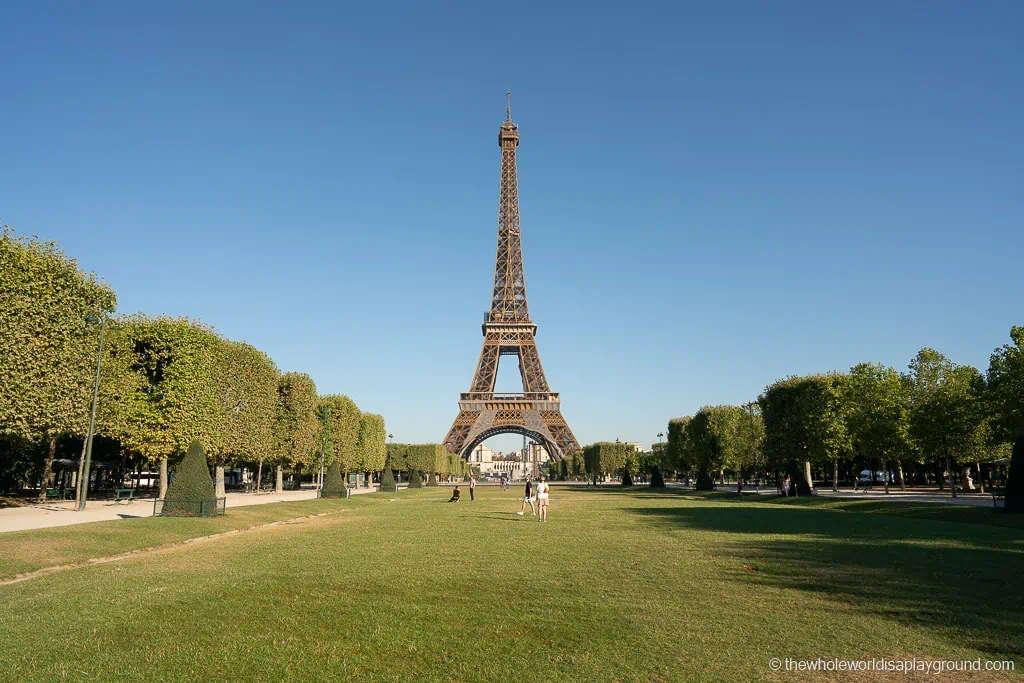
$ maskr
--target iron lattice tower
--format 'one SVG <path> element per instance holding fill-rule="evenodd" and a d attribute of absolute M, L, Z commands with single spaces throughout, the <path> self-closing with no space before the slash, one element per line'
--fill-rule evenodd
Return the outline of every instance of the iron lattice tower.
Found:
<path fill-rule="evenodd" d="M 494 280 L 490 308 L 482 325 L 483 347 L 469 391 L 460 395 L 459 413 L 444 442 L 449 451 L 467 459 L 475 446 L 492 436 L 503 433 L 522 434 L 543 445 L 552 458 L 561 457 L 581 449 L 561 412 L 559 394 L 551 391 L 544 373 L 536 343 L 537 326 L 529 317 L 522 255 L 516 162 L 516 153 L 519 142 L 518 126 L 511 119 L 509 94 L 505 120 L 499 129 L 498 142 L 502 154 L 498 218 L 498 233 Z M 523 385 L 523 393 L 494 393 L 498 365 L 502 356 L 517 356 Z"/>

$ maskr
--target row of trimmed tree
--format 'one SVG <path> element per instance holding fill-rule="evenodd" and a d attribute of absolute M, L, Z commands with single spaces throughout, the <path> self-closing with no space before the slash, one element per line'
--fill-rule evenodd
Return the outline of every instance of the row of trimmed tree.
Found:
<path fill-rule="evenodd" d="M 424 484 L 431 485 L 447 479 L 461 480 L 470 474 L 470 465 L 455 454 L 449 453 L 443 444 L 412 444 L 394 443 L 389 446 L 389 455 L 390 468 L 400 476 L 405 472 L 410 486 L 415 488 Z"/>
<path fill-rule="evenodd" d="M 186 318 L 152 317 L 141 314 L 111 317 L 117 301 L 113 289 L 90 274 L 86 274 L 53 243 L 19 236 L 4 225 L 0 234 L 0 421 L 0 490 L 40 486 L 40 496 L 51 478 L 57 453 L 84 447 L 101 337 L 103 352 L 95 430 L 98 456 L 127 465 L 160 468 L 161 496 L 166 491 L 168 461 L 180 456 L 195 439 L 202 444 L 216 472 L 217 494 L 223 496 L 225 466 L 253 466 L 259 482 L 265 465 L 276 468 L 276 489 L 282 489 L 284 469 L 311 472 L 337 461 L 344 472 L 376 472 L 383 469 L 386 455 L 384 420 L 378 415 L 361 412 L 352 400 L 342 395 L 319 396 L 313 379 L 305 373 L 282 372 L 266 354 L 246 343 L 227 339 L 208 326 Z"/>
<path fill-rule="evenodd" d="M 909 469 L 918 481 L 932 481 L 956 494 L 958 485 L 969 486 L 974 479 L 982 486 L 993 470 L 1010 462 L 1007 507 L 1014 507 L 1015 486 L 1024 486 L 1024 369 L 1024 327 L 1012 327 L 1010 344 L 994 349 L 987 372 L 956 363 L 931 348 L 921 349 L 904 373 L 877 363 L 858 363 L 847 372 L 788 377 L 769 385 L 756 401 L 742 406 L 705 406 L 693 415 L 670 420 L 665 455 L 666 467 L 695 475 L 697 488 L 713 488 L 714 480 L 728 473 L 742 479 L 759 472 L 790 474 L 800 493 L 809 493 L 815 478 L 830 480 L 836 488 L 842 471 L 855 480 L 860 468 L 882 472 L 887 489 L 890 471 L 900 486 L 905 488 Z"/>

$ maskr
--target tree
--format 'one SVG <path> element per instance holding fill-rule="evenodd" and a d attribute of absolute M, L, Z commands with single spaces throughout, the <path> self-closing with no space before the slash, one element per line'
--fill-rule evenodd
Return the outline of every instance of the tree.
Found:
<path fill-rule="evenodd" d="M 741 472 L 752 464 L 753 451 L 749 437 L 748 417 L 739 406 L 706 406 L 684 424 L 684 434 L 678 439 L 681 462 L 685 469 L 697 472 L 697 490 L 714 490 L 713 474 L 721 475 L 724 470 Z M 670 442 L 673 437 L 670 430 Z"/>
<path fill-rule="evenodd" d="M 360 418 L 357 448 L 359 454 L 358 459 L 363 470 L 369 472 L 379 472 L 384 468 L 387 457 L 386 438 L 386 430 L 384 420 L 382 416 L 370 413 L 363 413 Z"/>
<path fill-rule="evenodd" d="M 802 393 L 799 405 L 801 411 L 800 418 L 804 423 L 806 442 L 806 456 L 804 460 L 804 477 L 809 488 L 814 488 L 810 470 L 810 463 L 821 465 L 831 464 L 833 472 L 833 489 L 838 490 L 838 460 L 849 454 L 853 448 L 848 427 L 849 405 L 846 387 L 849 378 L 840 372 L 805 376 L 798 385 Z"/>
<path fill-rule="evenodd" d="M 215 509 L 215 486 L 210 474 L 205 452 L 199 441 L 195 439 L 190 446 L 185 456 L 175 467 L 173 480 L 167 489 L 161 514 L 172 516 L 195 516 L 214 513 Z"/>
<path fill-rule="evenodd" d="M 5 225 L 0 228 L 0 337 L 0 436 L 34 442 L 45 440 L 48 446 L 42 477 L 40 496 L 45 500 L 45 487 L 51 473 L 58 435 L 85 433 L 92 393 L 97 351 L 98 325 L 90 322 L 114 310 L 117 299 L 112 289 L 92 274 L 86 274 L 53 243 L 18 237 Z"/>
<path fill-rule="evenodd" d="M 987 376 L 987 401 L 995 418 L 993 426 L 998 440 L 1013 441 L 1012 456 L 1006 494 L 1006 509 L 1024 513 L 1024 327 L 1013 326 L 1010 333 L 1012 343 L 996 349 L 991 356 Z"/>
<path fill-rule="evenodd" d="M 681 471 L 689 471 L 686 461 L 686 426 L 692 418 L 688 416 L 669 420 L 668 427 L 668 438 L 665 447 L 666 462 L 665 467 Z"/>
<path fill-rule="evenodd" d="M 598 442 L 583 449 L 586 472 L 594 483 L 597 483 L 598 479 L 606 475 L 622 475 L 626 464 L 627 456 L 627 449 L 632 451 L 633 447 L 617 442 Z"/>
<path fill-rule="evenodd" d="M 324 476 L 324 480 L 321 492 L 321 497 L 341 497 L 344 495 L 345 483 L 342 477 L 338 462 L 336 460 L 331 462 Z"/>
<path fill-rule="evenodd" d="M 421 474 L 419 469 L 414 469 L 410 470 L 408 488 L 421 488 L 423 485 Z"/>
<path fill-rule="evenodd" d="M 880 364 L 861 363 L 851 368 L 846 386 L 846 396 L 848 403 L 850 436 L 861 452 L 875 460 L 880 461 L 882 470 L 888 472 L 888 462 L 896 461 L 900 489 L 906 489 L 900 457 L 909 451 L 909 430 L 910 426 L 908 386 L 895 369 Z M 889 490 L 887 474 L 884 489 Z"/>
<path fill-rule="evenodd" d="M 119 441 L 122 448 L 152 462 L 159 460 L 161 476 L 160 497 L 166 496 L 168 459 L 182 452 L 194 441 L 212 444 L 217 427 L 219 410 L 216 391 L 216 357 L 220 339 L 212 329 L 185 318 L 149 317 L 138 314 L 119 318 L 117 328 L 108 332 L 104 366 L 110 370 L 101 386 L 98 432 Z"/>
<path fill-rule="evenodd" d="M 953 466 L 960 462 L 968 462 L 975 453 L 979 442 L 979 430 L 983 429 L 984 419 L 981 398 L 984 391 L 984 380 L 974 367 L 957 365 L 935 350 L 924 347 L 910 363 L 910 376 L 913 382 L 910 412 L 910 434 L 924 454 L 949 473 L 952 497 L 957 497 Z"/>
<path fill-rule="evenodd" d="M 337 462 L 343 475 L 361 469 L 361 455 L 359 451 L 359 444 L 361 421 L 361 414 L 354 401 L 347 396 L 338 394 L 320 396 L 319 402 L 320 406 L 327 409 L 329 427 L 326 454 L 326 462 Z"/>
<path fill-rule="evenodd" d="M 218 344 L 215 361 L 216 373 L 216 393 L 218 410 L 211 451 L 214 456 L 216 490 L 219 497 L 225 496 L 224 467 L 227 461 L 262 461 L 272 454 L 274 446 L 274 424 L 280 374 L 278 368 L 269 357 L 249 344 L 221 339 Z"/>
<path fill-rule="evenodd" d="M 409 445 L 400 443 L 390 443 L 388 447 L 389 456 L 391 460 L 391 466 L 394 472 L 398 473 L 400 479 L 400 473 L 409 470 L 407 457 L 408 455 Z"/>
<path fill-rule="evenodd" d="M 272 456 L 276 463 L 276 481 L 275 488 L 280 493 L 283 489 L 283 464 L 293 465 L 310 462 L 320 433 L 320 426 L 317 414 L 318 406 L 318 398 L 314 381 L 306 373 L 290 372 L 281 376 L 278 385 L 273 429 L 274 441 Z M 260 459 L 257 480 L 262 476 L 262 461 Z"/>
<path fill-rule="evenodd" d="M 386 459 L 381 475 L 381 491 L 397 492 L 398 488 L 394 476 L 391 463 L 391 457 L 389 453 Z"/>
<path fill-rule="evenodd" d="M 837 373 L 786 378 L 768 386 L 758 401 L 763 419 L 765 433 L 764 450 L 766 462 L 777 470 L 784 469 L 790 473 L 799 493 L 809 494 L 813 488 L 811 473 L 811 461 L 821 465 L 832 463 L 835 484 L 838 459 L 849 452 L 851 445 L 847 423 L 848 404 L 843 392 L 847 376 Z"/>

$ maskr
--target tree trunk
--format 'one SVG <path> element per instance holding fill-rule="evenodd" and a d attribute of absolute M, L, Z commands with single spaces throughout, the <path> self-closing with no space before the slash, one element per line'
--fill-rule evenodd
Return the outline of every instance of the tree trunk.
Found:
<path fill-rule="evenodd" d="M 904 472 L 903 470 L 901 461 L 897 461 L 897 474 L 901 491 L 905 491 L 906 489 Z"/>
<path fill-rule="evenodd" d="M 978 491 L 983 494 L 985 493 L 984 480 L 981 471 L 980 466 L 980 462 L 976 462 L 975 465 L 977 473 L 978 485 Z"/>
<path fill-rule="evenodd" d="M 889 472 L 886 458 L 882 458 L 882 467 L 884 488 L 886 494 L 890 494 L 889 485 Z"/>
<path fill-rule="evenodd" d="M 283 465 L 276 465 L 276 473 L 275 490 L 278 494 L 283 492 Z"/>
<path fill-rule="evenodd" d="M 956 484 L 954 477 L 954 472 L 952 468 L 950 460 L 947 455 L 945 460 L 946 466 L 946 470 L 949 475 L 949 480 L 951 492 L 954 499 L 958 497 Z"/>
<path fill-rule="evenodd" d="M 805 459 L 804 464 L 804 476 L 807 483 L 808 491 L 813 491 L 814 487 L 813 483 L 813 479 L 811 473 L 811 465 L 809 461 Z"/>
<path fill-rule="evenodd" d="M 838 460 L 833 460 L 833 492 L 838 492 Z"/>
<path fill-rule="evenodd" d="M 262 471 L 263 462 L 261 459 L 259 462 L 257 475 L 255 485 L 255 491 L 257 492 L 260 490 Z"/>
<path fill-rule="evenodd" d="M 945 486 L 945 472 L 941 465 L 937 465 L 936 468 L 938 472 L 938 477 L 939 491 L 944 490 Z"/>
<path fill-rule="evenodd" d="M 83 480 L 83 471 L 85 464 L 85 455 L 87 448 L 87 438 L 83 437 L 83 442 L 81 451 L 77 477 L 75 483 L 76 488 L 75 499 L 76 503 L 80 500 L 81 494 L 81 483 Z"/>
<path fill-rule="evenodd" d="M 162 456 L 160 460 L 160 473 L 159 496 L 160 500 L 165 498 L 168 486 L 168 459 L 166 456 Z"/>
<path fill-rule="evenodd" d="M 44 466 L 38 502 L 42 503 L 46 503 L 46 493 L 47 485 L 52 474 L 52 466 L 55 458 L 56 444 L 56 436 L 51 434 L 49 438 L 49 447 L 47 457 Z"/>
<path fill-rule="evenodd" d="M 215 465 L 215 495 L 218 499 L 226 496 L 225 477 L 225 468 L 223 460 L 221 456 L 218 456 Z"/>

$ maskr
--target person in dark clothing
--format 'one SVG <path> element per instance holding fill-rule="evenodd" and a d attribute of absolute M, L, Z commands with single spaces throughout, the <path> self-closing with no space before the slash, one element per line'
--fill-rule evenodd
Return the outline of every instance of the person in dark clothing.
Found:
<path fill-rule="evenodd" d="M 469 489 L 471 498 L 471 502 L 475 500 L 475 491 L 476 483 L 475 476 L 471 475 L 469 483 Z"/>
<path fill-rule="evenodd" d="M 448 502 L 459 502 L 460 498 L 460 491 L 458 486 L 455 486 L 452 496 Z"/>
<path fill-rule="evenodd" d="M 526 481 L 523 501 L 520 512 L 515 513 L 520 516 L 524 515 L 526 503 L 529 503 L 531 510 L 531 516 L 536 514 L 533 495 L 533 484 L 531 479 L 528 475 Z"/>

